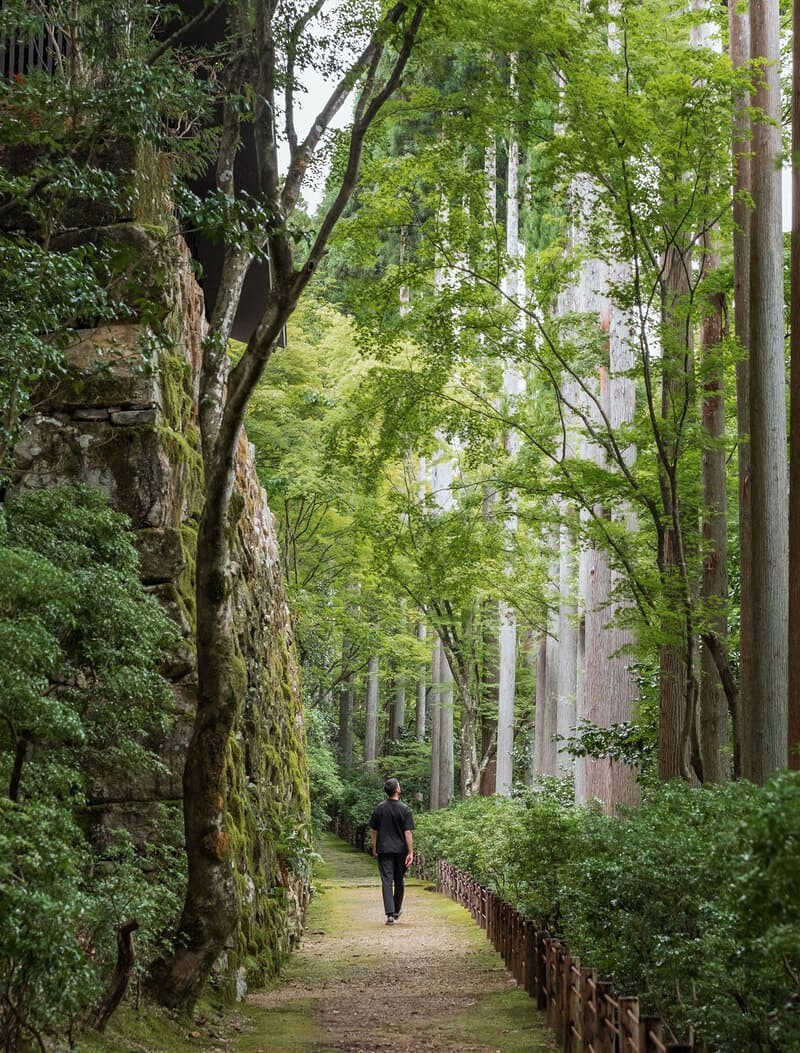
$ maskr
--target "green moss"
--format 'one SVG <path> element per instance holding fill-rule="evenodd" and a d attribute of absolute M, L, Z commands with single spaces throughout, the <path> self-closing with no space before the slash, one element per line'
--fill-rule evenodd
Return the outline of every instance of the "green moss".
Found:
<path fill-rule="evenodd" d="M 169 157 L 162 152 L 155 150 L 152 145 L 143 143 L 138 147 L 134 172 L 133 199 L 133 214 L 136 221 L 143 226 L 154 225 L 166 233 L 166 226 L 171 220 L 171 194 L 170 179 L 172 166 Z"/>
<path fill-rule="evenodd" d="M 172 352 L 162 352 L 159 358 L 159 376 L 164 422 L 166 426 L 186 437 L 187 441 L 196 448 L 193 436 L 187 436 L 187 430 L 190 425 L 193 407 L 192 372 L 191 365 L 183 355 Z"/>
<path fill-rule="evenodd" d="M 195 521 L 191 520 L 181 524 L 180 529 L 184 559 L 184 567 L 176 582 L 176 587 L 188 620 L 194 634 L 196 630 L 196 563 L 198 526 Z"/>

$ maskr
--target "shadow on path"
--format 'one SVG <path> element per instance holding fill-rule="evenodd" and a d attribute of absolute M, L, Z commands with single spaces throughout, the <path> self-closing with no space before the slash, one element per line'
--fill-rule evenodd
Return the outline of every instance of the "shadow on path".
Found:
<path fill-rule="evenodd" d="M 328 1053 L 426 1053 L 430 1050 L 464 1053 L 553 1053 L 557 1047 L 529 997 L 516 987 L 495 951 L 464 909 L 415 880 L 408 882 L 403 915 L 395 925 L 386 927 L 375 861 L 330 836 L 322 845 L 324 860 L 304 939 L 285 972 L 279 987 L 253 995 L 249 1001 L 257 1022 L 256 1030 L 236 1043 L 237 1053 Z"/>

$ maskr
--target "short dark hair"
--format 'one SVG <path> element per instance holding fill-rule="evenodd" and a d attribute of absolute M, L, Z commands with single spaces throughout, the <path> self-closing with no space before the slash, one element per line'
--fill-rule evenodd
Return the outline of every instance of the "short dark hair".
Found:
<path fill-rule="evenodd" d="M 394 777 L 389 777 L 384 784 L 384 790 L 388 797 L 394 796 L 399 788 L 399 783 L 398 779 Z"/>

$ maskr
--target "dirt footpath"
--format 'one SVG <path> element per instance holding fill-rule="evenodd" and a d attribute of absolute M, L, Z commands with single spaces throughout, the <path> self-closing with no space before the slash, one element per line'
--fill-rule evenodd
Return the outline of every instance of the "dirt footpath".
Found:
<path fill-rule="evenodd" d="M 517 989 L 500 959 L 466 911 L 418 881 L 408 881 L 403 915 L 394 926 L 385 925 L 376 866 L 372 859 L 331 838 L 322 846 L 326 864 L 318 884 L 320 890 L 312 905 L 306 935 L 279 986 L 249 999 L 255 1027 L 236 1047 L 240 1053 L 329 1053 L 346 1050 L 355 1053 L 424 1053 L 435 1050 L 468 1053 L 550 1053 L 557 1047 L 528 995 Z"/>

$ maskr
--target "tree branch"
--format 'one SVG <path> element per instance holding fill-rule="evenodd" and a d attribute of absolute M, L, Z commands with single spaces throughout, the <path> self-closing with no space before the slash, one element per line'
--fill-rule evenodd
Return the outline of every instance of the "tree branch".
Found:
<path fill-rule="evenodd" d="M 190 34 L 192 30 L 198 27 L 213 17 L 225 7 L 227 0 L 220 0 L 211 7 L 205 8 L 175 31 L 152 52 L 145 60 L 145 65 L 151 66 L 168 51 L 175 47 L 185 37 Z"/>

